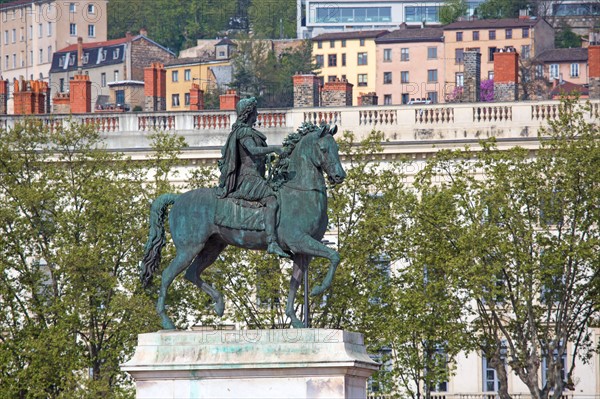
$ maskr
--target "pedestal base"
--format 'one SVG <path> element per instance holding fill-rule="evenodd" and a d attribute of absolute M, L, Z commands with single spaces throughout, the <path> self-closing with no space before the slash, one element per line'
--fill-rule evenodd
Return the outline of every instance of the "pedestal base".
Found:
<path fill-rule="evenodd" d="M 361 334 L 329 329 L 291 329 L 285 330 L 193 331 L 164 331 L 139 335 L 137 348 L 133 358 L 122 366 L 136 381 L 137 399 L 199 399 L 203 398 L 218 399 L 270 398 L 311 399 L 322 398 L 333 399 L 366 398 L 366 379 L 380 367 L 368 357 Z"/>

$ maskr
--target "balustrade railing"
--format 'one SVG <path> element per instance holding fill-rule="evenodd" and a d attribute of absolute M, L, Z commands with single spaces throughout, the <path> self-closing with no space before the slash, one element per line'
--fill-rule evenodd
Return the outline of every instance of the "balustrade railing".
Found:
<path fill-rule="evenodd" d="M 454 109 L 450 107 L 439 108 L 438 106 L 434 108 L 421 108 L 415 110 L 415 123 L 420 124 L 436 124 L 440 123 L 447 124 L 454 122 Z"/>
<path fill-rule="evenodd" d="M 341 116 L 342 112 L 340 111 L 309 111 L 304 113 L 304 122 L 310 122 L 315 124 L 319 124 L 322 122 L 329 124 L 341 124 L 342 120 Z"/>
<path fill-rule="evenodd" d="M 498 106 L 490 105 L 488 106 L 477 106 L 473 107 L 473 122 L 491 122 L 512 121 L 512 106 Z"/>
<path fill-rule="evenodd" d="M 395 125 L 398 123 L 397 110 L 389 109 L 383 109 L 379 110 L 375 109 L 369 109 L 367 110 L 359 110 L 359 125 L 367 125 L 371 126 L 384 125 Z"/>
<path fill-rule="evenodd" d="M 226 113 L 201 113 L 203 114 L 194 115 L 194 124 L 193 122 L 194 129 L 200 130 L 223 129 L 228 129 L 231 125 L 231 115 Z"/>
<path fill-rule="evenodd" d="M 171 131 L 176 129 L 175 122 L 175 117 L 174 113 L 169 115 L 137 115 L 138 123 L 138 130 L 143 131 L 151 131 L 155 130 L 160 131 Z"/>

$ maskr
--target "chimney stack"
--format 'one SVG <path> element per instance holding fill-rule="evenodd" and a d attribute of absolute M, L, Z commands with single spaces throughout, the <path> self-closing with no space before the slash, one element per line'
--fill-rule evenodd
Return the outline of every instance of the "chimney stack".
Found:
<path fill-rule="evenodd" d="M 77 62 L 78 74 L 82 74 L 83 58 L 83 41 L 82 37 L 78 37 L 77 42 Z"/>
<path fill-rule="evenodd" d="M 512 49 L 507 49 L 503 51 L 494 53 L 494 100 L 498 102 L 506 101 L 507 102 L 517 101 L 518 97 L 518 53 Z"/>

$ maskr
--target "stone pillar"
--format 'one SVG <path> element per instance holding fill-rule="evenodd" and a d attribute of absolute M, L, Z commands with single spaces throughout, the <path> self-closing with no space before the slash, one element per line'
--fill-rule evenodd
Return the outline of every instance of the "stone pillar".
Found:
<path fill-rule="evenodd" d="M 240 96 L 238 95 L 236 90 L 227 90 L 226 94 L 220 95 L 220 110 L 235 110 L 237 104 L 240 100 Z"/>
<path fill-rule="evenodd" d="M 352 106 L 352 101 L 353 85 L 345 81 L 339 81 L 335 82 L 326 82 L 321 90 L 321 106 Z"/>
<path fill-rule="evenodd" d="M 293 101 L 294 107 L 319 107 L 319 78 L 313 74 L 297 74 L 292 77 L 293 81 Z"/>
<path fill-rule="evenodd" d="M 481 54 L 476 51 L 465 51 L 463 56 L 464 58 L 464 74 L 463 101 L 468 102 L 480 102 L 481 68 Z"/>
<path fill-rule="evenodd" d="M 8 80 L 0 80 L 0 115 L 6 115 L 7 113 L 7 105 L 9 93 L 9 89 Z"/>
<path fill-rule="evenodd" d="M 518 100 L 518 54 L 514 51 L 503 51 L 494 54 L 494 100 L 498 102 L 510 102 Z"/>
<path fill-rule="evenodd" d="M 204 108 L 204 91 L 200 89 L 199 85 L 194 83 L 193 85 L 192 83 L 192 87 L 190 90 L 190 104 L 189 109 L 192 110 L 203 110 Z"/>
<path fill-rule="evenodd" d="M 131 360 L 121 366 L 121 370 L 128 372 L 135 381 L 137 398 L 167 399 L 247 399 L 252 398 L 275 399 L 285 398 L 306 399 L 324 398 L 333 399 L 367 398 L 366 386 L 367 380 L 379 367 L 367 354 L 362 335 L 358 333 L 328 329 L 306 329 L 207 331 L 163 331 L 138 335 L 138 344 Z"/>
<path fill-rule="evenodd" d="M 89 113 L 92 111 L 91 106 L 92 94 L 91 87 L 92 89 L 92 84 L 88 75 L 75 75 L 70 83 L 70 110 L 72 114 L 81 113 Z"/>
<path fill-rule="evenodd" d="M 70 108 L 70 97 L 68 93 L 57 93 L 53 100 L 52 99 L 53 105 L 52 113 L 59 114 L 69 114 L 71 109 Z"/>
<path fill-rule="evenodd" d="M 368 93 L 360 93 L 358 99 L 358 106 L 364 105 L 365 106 L 374 105 L 378 105 L 378 97 L 375 92 L 372 92 Z"/>
<path fill-rule="evenodd" d="M 151 64 L 151 66 L 144 69 L 144 85 L 145 103 L 144 110 L 148 112 L 157 111 L 162 111 L 166 110 L 166 71 L 163 64 L 156 62 Z"/>
<path fill-rule="evenodd" d="M 590 45 L 588 48 L 588 67 L 589 89 L 589 95 L 590 99 L 600 99 L 600 45 Z"/>

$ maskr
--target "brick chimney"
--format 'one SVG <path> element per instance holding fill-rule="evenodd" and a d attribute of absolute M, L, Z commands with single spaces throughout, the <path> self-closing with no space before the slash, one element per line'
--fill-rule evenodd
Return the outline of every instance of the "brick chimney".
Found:
<path fill-rule="evenodd" d="M 55 97 L 52 99 L 53 107 L 52 113 L 59 114 L 69 114 L 71 110 L 70 105 L 70 95 L 67 93 L 57 93 Z"/>
<path fill-rule="evenodd" d="M 240 100 L 240 96 L 238 95 L 236 90 L 226 90 L 228 91 L 224 94 L 220 95 L 220 110 L 235 110 L 237 104 Z"/>
<path fill-rule="evenodd" d="M 78 74 L 82 74 L 83 60 L 83 41 L 82 37 L 78 37 L 77 42 L 77 66 Z"/>
<path fill-rule="evenodd" d="M 189 110 L 204 110 L 204 91 L 200 89 L 199 85 L 193 82 L 190 92 L 190 103 Z"/>
<path fill-rule="evenodd" d="M 139 34 L 146 37 L 148 36 L 148 32 L 146 28 L 144 27 L 142 27 L 139 32 Z"/>
<path fill-rule="evenodd" d="M 293 81 L 293 101 L 294 107 L 319 107 L 319 86 L 320 80 L 315 74 L 297 74 L 292 77 Z"/>
<path fill-rule="evenodd" d="M 600 99 L 600 45 L 590 45 L 588 48 L 588 67 L 589 89 L 589 99 Z"/>
<path fill-rule="evenodd" d="M 7 113 L 7 105 L 9 94 L 9 81 L 7 80 L 0 80 L 0 115 L 6 115 Z"/>
<path fill-rule="evenodd" d="M 345 81 L 339 81 L 335 82 L 326 82 L 321 90 L 321 106 L 352 106 L 352 101 L 353 85 Z"/>
<path fill-rule="evenodd" d="M 144 110 L 147 112 L 160 111 L 166 110 L 166 71 L 163 64 L 154 61 L 151 66 L 144 69 L 144 82 L 145 104 Z"/>
<path fill-rule="evenodd" d="M 375 92 L 370 92 L 368 93 L 359 93 L 358 100 L 358 106 L 378 105 L 378 97 Z"/>
<path fill-rule="evenodd" d="M 31 82 L 24 80 L 22 76 L 21 79 L 14 82 L 14 115 L 31 115 L 35 113 L 34 110 L 35 109 L 34 102 L 34 93 L 31 88 Z"/>
<path fill-rule="evenodd" d="M 494 55 L 494 100 L 498 102 L 508 101 L 517 101 L 518 97 L 518 53 L 513 50 L 511 51 L 506 51 L 496 52 Z"/>
<path fill-rule="evenodd" d="M 463 55 L 464 63 L 464 80 L 463 93 L 464 101 L 471 102 L 480 102 L 481 68 L 481 54 L 477 51 L 465 51 Z"/>
<path fill-rule="evenodd" d="M 92 88 L 92 84 L 88 75 L 75 75 L 70 83 L 70 110 L 72 114 L 81 113 L 91 113 Z"/>

